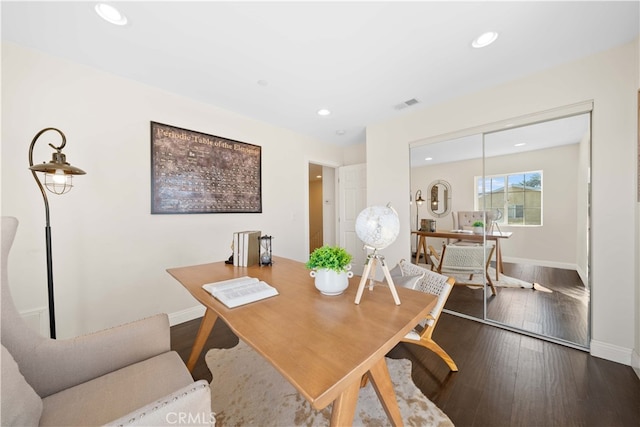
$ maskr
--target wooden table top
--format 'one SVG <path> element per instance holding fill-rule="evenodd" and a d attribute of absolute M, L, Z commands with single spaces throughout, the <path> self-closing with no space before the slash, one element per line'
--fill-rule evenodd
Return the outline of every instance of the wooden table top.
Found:
<path fill-rule="evenodd" d="M 234 267 L 223 262 L 168 269 L 169 273 L 181 283 L 197 300 L 224 320 L 237 336 L 252 347 L 267 360 L 317 409 L 322 409 L 332 402 L 351 384 L 357 381 L 427 315 L 436 302 L 435 296 L 397 286 L 401 304 L 396 306 L 388 287 L 376 286 L 372 292 L 366 289 L 359 306 L 354 303 L 360 277 L 351 278 L 347 292 L 338 296 L 325 296 L 319 292 L 303 263 L 274 256 L 274 266 Z M 246 275 L 258 278 L 275 287 L 280 295 L 243 306 L 229 309 L 201 288 L 203 284 Z"/>
<path fill-rule="evenodd" d="M 412 231 L 412 234 L 416 234 L 420 236 L 430 237 L 451 238 L 465 240 L 475 240 L 482 241 L 485 235 L 465 232 L 458 232 L 447 230 L 438 230 L 433 232 L 431 231 Z M 486 238 L 490 240 L 496 240 L 500 238 L 510 238 L 514 232 L 503 232 L 495 231 L 486 233 Z"/>

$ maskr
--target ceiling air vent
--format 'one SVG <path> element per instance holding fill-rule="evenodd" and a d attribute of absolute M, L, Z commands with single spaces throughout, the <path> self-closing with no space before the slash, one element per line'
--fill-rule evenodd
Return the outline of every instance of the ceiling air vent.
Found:
<path fill-rule="evenodd" d="M 419 102 L 417 99 L 413 98 L 408 100 L 407 100 L 402 103 L 399 104 L 394 107 L 397 110 L 401 110 L 408 107 L 412 106 L 419 103 Z"/>

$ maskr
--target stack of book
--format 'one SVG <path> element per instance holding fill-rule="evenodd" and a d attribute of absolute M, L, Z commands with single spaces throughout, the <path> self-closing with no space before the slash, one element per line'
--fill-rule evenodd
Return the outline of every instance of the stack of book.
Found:
<path fill-rule="evenodd" d="M 244 231 L 240 232 L 234 232 L 233 237 L 233 266 L 246 267 L 251 266 L 259 263 L 260 257 L 260 241 L 261 231 Z"/>

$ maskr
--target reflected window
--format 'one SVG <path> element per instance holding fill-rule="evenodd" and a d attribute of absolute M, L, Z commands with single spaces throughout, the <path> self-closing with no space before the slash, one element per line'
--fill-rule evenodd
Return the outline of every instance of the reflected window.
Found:
<path fill-rule="evenodd" d="M 499 224 L 530 226 L 539 226 L 543 224 L 542 205 L 542 198 L 543 194 L 542 181 L 543 171 L 530 171 L 508 174 L 487 176 L 483 177 L 479 176 L 475 177 L 476 196 L 475 205 L 476 210 L 488 210 L 498 212 L 495 222 Z"/>

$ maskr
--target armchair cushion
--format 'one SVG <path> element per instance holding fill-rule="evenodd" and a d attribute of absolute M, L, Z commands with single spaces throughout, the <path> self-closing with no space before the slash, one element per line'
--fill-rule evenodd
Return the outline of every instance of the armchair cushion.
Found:
<path fill-rule="evenodd" d="M 415 289 L 417 285 L 424 275 L 412 275 L 408 276 L 400 276 L 392 277 L 393 281 L 395 285 L 400 286 L 411 289 Z"/>
<path fill-rule="evenodd" d="M 401 263 L 398 263 L 394 268 L 389 271 L 391 277 L 395 285 L 400 286 L 411 289 L 415 289 L 416 286 L 419 282 L 425 275 L 419 272 L 415 274 L 408 274 L 403 271 Z"/>
<path fill-rule="evenodd" d="M 1 417 L 0 424 L 4 426 L 33 426 L 38 425 L 43 408 L 43 402 L 33 389 L 27 382 L 19 370 L 17 363 L 6 348 L 2 345 L 1 362 Z"/>
<path fill-rule="evenodd" d="M 193 385 L 193 379 L 178 354 L 172 351 L 126 367 L 75 386 L 44 398 L 42 415 L 40 421 L 41 426 L 81 426 L 103 425 L 166 396 L 185 386 Z"/>

